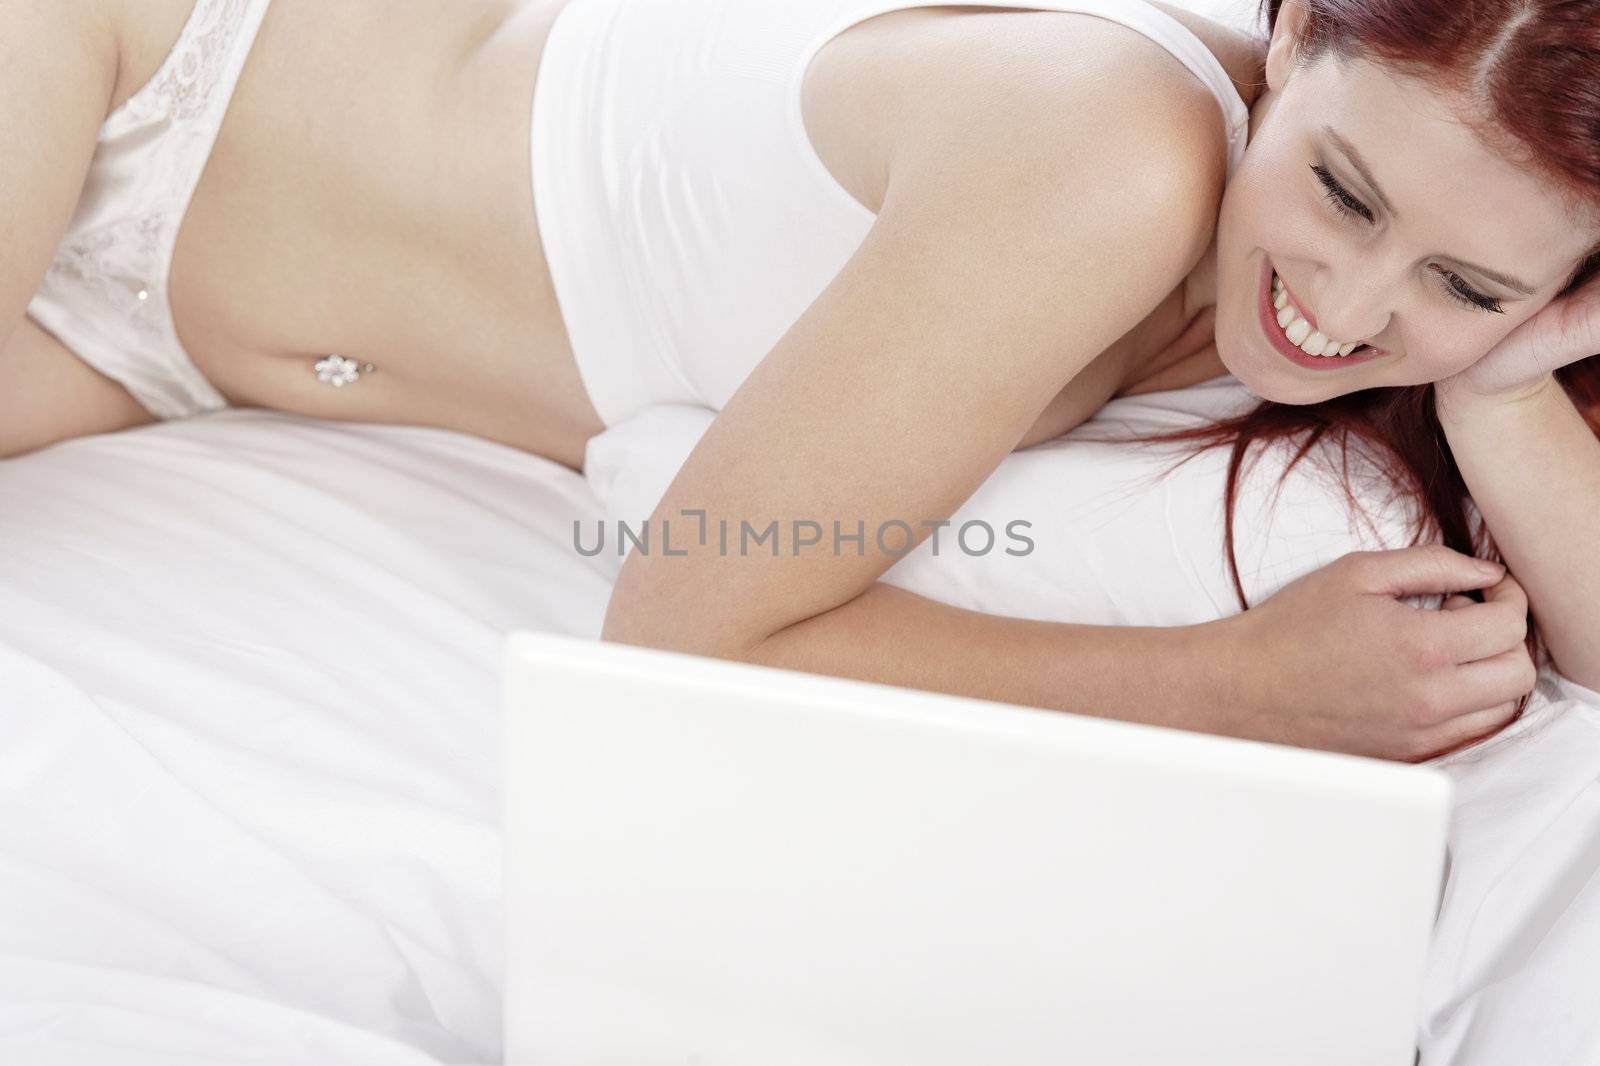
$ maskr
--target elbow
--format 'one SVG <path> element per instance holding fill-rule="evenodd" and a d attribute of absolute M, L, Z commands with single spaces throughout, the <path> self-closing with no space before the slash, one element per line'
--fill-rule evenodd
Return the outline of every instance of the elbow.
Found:
<path fill-rule="evenodd" d="M 701 629 L 688 620 L 690 614 L 659 614 L 635 612 L 613 599 L 601 629 L 599 640 L 704 657 L 746 662 L 766 638 L 766 634 L 744 633 L 716 635 Z"/>
<path fill-rule="evenodd" d="M 636 572 L 631 581 L 625 571 L 611 593 L 600 634 L 601 640 L 687 654 L 749 662 L 749 656 L 769 635 L 756 627 L 740 624 L 737 615 L 715 610 L 704 595 L 685 596 L 657 586 Z"/>
<path fill-rule="evenodd" d="M 627 601 L 613 593 L 605 614 L 600 634 L 601 641 L 676 651 L 681 649 L 679 644 L 683 636 L 682 632 L 669 625 L 664 625 L 649 618 Z"/>
<path fill-rule="evenodd" d="M 612 589 L 599 636 L 602 641 L 674 650 L 671 643 L 677 634 L 645 610 L 640 597 L 625 590 L 621 581 Z"/>

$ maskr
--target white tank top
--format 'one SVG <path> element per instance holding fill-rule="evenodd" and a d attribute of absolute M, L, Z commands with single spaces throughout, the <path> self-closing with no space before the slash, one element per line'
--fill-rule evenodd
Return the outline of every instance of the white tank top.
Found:
<path fill-rule="evenodd" d="M 30 317 L 96 370 L 123 385 L 149 412 L 165 420 L 228 406 L 226 400 L 197 369 L 177 337 L 168 298 L 168 277 L 178 232 L 270 0 L 197 0 L 176 44 L 151 79 L 109 115 L 102 126 L 80 198 L 57 252 L 27 310 Z"/>
<path fill-rule="evenodd" d="M 600 417 L 609 427 L 654 402 L 698 404 L 718 410 L 860 246 L 876 216 L 836 181 L 817 155 L 802 124 L 801 85 L 810 61 L 826 42 L 866 18 L 913 6 L 953 6 L 957 0 L 911 3 L 877 0 L 573 0 L 559 15 L 547 43 L 534 102 L 532 166 L 538 220 L 554 285 L 581 376 Z M 1245 150 L 1249 111 L 1220 62 L 1184 24 L 1144 0 L 1054 0 L 1026 3 L 979 0 L 978 6 L 1084 13 L 1126 25 L 1162 45 L 1200 79 L 1219 101 L 1231 177 Z"/>

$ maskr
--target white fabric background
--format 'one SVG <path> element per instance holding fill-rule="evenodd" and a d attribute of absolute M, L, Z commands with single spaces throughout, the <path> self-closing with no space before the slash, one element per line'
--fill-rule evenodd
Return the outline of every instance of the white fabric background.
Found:
<path fill-rule="evenodd" d="M 233 410 L 64 444 L 0 464 L 0 1062 L 31 1063 L 283 1062 L 368 1064 L 495 1061 L 499 1049 L 500 965 L 498 757 L 501 641 L 513 627 L 598 635 L 615 561 L 575 553 L 570 523 L 597 511 L 581 477 L 564 466 L 478 439 L 434 429 L 310 421 L 258 410 Z"/>

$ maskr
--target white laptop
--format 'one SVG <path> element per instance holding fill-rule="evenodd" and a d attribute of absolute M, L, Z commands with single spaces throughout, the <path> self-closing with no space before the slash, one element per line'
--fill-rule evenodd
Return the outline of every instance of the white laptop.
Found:
<path fill-rule="evenodd" d="M 506 953 L 505 1047 L 508 1066 L 948 1066 L 1063 1064 L 1166 1066 L 1412 1066 L 1423 962 L 1440 897 L 1451 782 L 1433 769 L 911 690 L 564 636 L 517 631 L 506 642 L 504 782 Z"/>

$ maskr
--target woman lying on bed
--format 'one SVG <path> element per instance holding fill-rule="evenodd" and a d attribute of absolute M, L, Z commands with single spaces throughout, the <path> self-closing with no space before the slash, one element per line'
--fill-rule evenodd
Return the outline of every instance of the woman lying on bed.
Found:
<path fill-rule="evenodd" d="M 9 5 L 2 88 L 18 119 L 0 126 L 8 167 L 0 322 L 22 322 L 4 350 L 0 450 L 10 455 L 70 436 L 235 405 L 460 429 L 581 467 L 587 441 L 650 404 L 699 403 L 720 412 L 658 506 L 655 518 L 702 510 L 711 523 L 833 517 L 848 534 L 898 518 L 920 543 L 1010 454 L 1076 427 L 1109 400 L 1234 376 L 1266 403 L 1235 432 L 1243 440 L 1333 430 L 1386 442 L 1449 545 L 1342 558 L 1239 615 L 1205 625 L 1152 628 L 1039 623 L 958 609 L 880 582 L 894 554 L 784 542 L 777 556 L 686 544 L 686 555 L 629 557 L 607 614 L 605 638 L 1113 716 L 1170 724 L 1394 758 L 1421 758 L 1498 730 L 1534 684 L 1523 589 L 1555 665 L 1580 684 L 1600 684 L 1600 445 L 1580 410 L 1597 400 L 1595 269 L 1600 242 L 1600 101 L 1587 92 L 1600 61 L 1600 11 L 1549 2 L 1476 5 L 1471 17 L 1448 0 L 1269 1 L 1270 48 L 1174 7 L 1142 0 L 914 6 L 867 0 L 570 0 L 418 6 L 401 19 L 381 0 L 326 7 L 260 0 L 97 0 L 83 5 Z M 1494 544 L 1468 541 L 1467 493 L 1481 511 Z M 1444 612 L 1410 610 L 1399 597 L 1451 593 Z M 1499 551 L 1519 580 L 1466 556 Z"/>
<path fill-rule="evenodd" d="M 759 527 L 776 518 L 779 553 L 724 549 L 716 536 L 687 557 L 634 553 L 614 592 L 605 637 L 902 684 L 1379 755 L 1420 758 L 1506 723 L 1535 681 L 1517 583 L 1480 578 L 1468 560 L 1438 548 L 1344 559 L 1225 624 L 1171 629 L 1045 624 L 954 609 L 879 579 L 896 558 L 873 540 L 884 521 L 900 519 L 922 541 L 1011 451 L 1066 431 L 1105 401 L 1213 378 L 1226 370 L 1270 403 L 1233 429 L 1245 440 L 1321 428 L 1366 434 L 1395 446 L 1402 486 L 1414 487 L 1436 513 L 1445 543 L 1471 553 L 1463 499 L 1470 488 L 1563 670 L 1591 684 L 1600 675 L 1600 445 L 1552 374 L 1600 348 L 1578 298 L 1563 298 L 1593 270 L 1600 142 L 1574 143 L 1582 100 L 1560 90 L 1588 82 L 1600 45 L 1600 8 L 1586 27 L 1566 15 L 1507 5 L 1502 20 L 1471 23 L 1453 4 L 1287 4 L 1273 16 L 1272 44 L 1257 85 L 1246 50 L 1229 76 L 1249 94 L 1251 147 L 1221 197 L 1232 162 L 1215 107 L 1191 73 L 1124 27 L 1050 15 L 931 17 L 908 34 L 951 66 L 919 67 L 902 84 L 853 73 L 896 52 L 894 30 L 822 54 L 812 101 L 889 101 L 880 120 L 817 119 L 812 134 L 837 177 L 868 206 L 881 204 L 872 230 L 820 296 L 744 381 L 701 368 L 715 342 L 684 326 L 676 371 L 719 413 L 651 517 L 701 511 Z M 845 532 L 868 530 L 865 551 L 784 541 L 794 517 L 836 516 Z M 1490 587 L 1487 604 L 1454 594 L 1441 614 L 1406 610 L 1394 597 Z M 1556 33 L 1570 50 L 1562 69 L 1542 42 Z M 875 156 L 867 145 L 894 129 L 901 140 Z M 635 409 L 618 388 L 608 424 Z M 1534 144 L 1533 166 L 1514 166 L 1522 142 Z"/>

